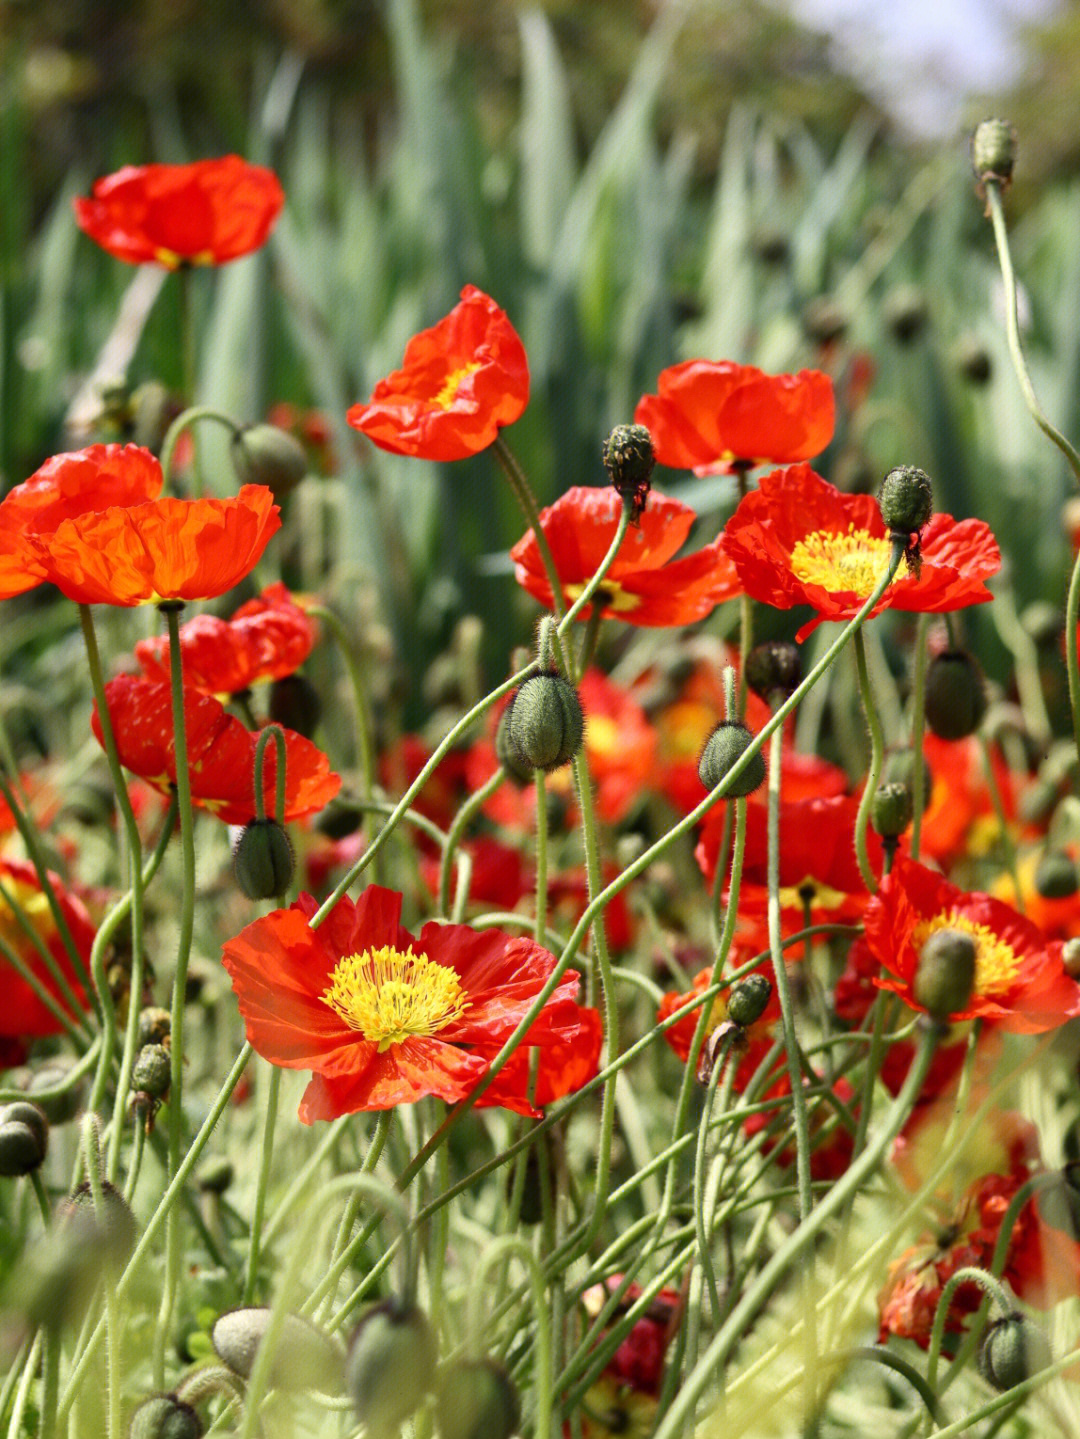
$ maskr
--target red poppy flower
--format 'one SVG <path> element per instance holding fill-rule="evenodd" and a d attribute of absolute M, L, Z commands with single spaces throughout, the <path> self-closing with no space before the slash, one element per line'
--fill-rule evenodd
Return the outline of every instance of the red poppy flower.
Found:
<path fill-rule="evenodd" d="M 461 292 L 461 301 L 437 325 L 414 336 L 407 345 L 402 368 L 377 383 L 370 402 L 351 406 L 346 417 L 350 425 L 366 434 L 373 443 L 390 452 L 437 461 L 457 460 L 480 452 L 491 444 L 501 428 L 514 422 L 524 410 L 529 398 L 529 372 L 525 350 L 507 315 L 490 297 L 469 284 Z"/>
<path fill-rule="evenodd" d="M 762 960 L 754 971 L 764 976 L 773 988 L 763 1014 L 745 1032 L 753 1051 L 752 1062 L 747 1066 L 745 1058 L 740 1060 L 737 1084 L 748 1080 L 769 1046 L 774 1027 L 781 1018 L 780 1002 L 775 987 L 775 977 L 771 960 Z M 712 978 L 711 964 L 697 973 L 688 992 L 670 991 L 664 994 L 657 1011 L 657 1024 L 662 1023 L 704 992 L 710 985 Z M 700 1012 L 699 1004 L 664 1031 L 664 1038 L 681 1060 L 688 1059 Z M 730 969 L 740 969 L 768 944 L 767 937 L 755 928 L 737 939 L 728 963 Z M 727 1006 L 731 990 L 725 989 L 712 1000 L 707 1024 L 706 1037 L 727 1020 Z"/>
<path fill-rule="evenodd" d="M 717 541 L 682 559 L 672 559 L 686 539 L 697 515 L 690 507 L 652 491 L 637 523 L 628 530 L 617 557 L 605 576 L 598 597 L 606 615 L 639 626 L 688 625 L 706 616 L 720 603 L 742 592 L 733 567 Z M 613 488 L 572 487 L 553 505 L 541 510 L 540 521 L 568 600 L 576 599 L 611 547 L 624 503 Z M 532 528 L 511 550 L 516 580 L 546 607 L 553 607 L 552 592 Z M 582 620 L 590 618 L 591 603 L 579 613 Z"/>
<path fill-rule="evenodd" d="M 878 986 L 899 994 L 911 1008 L 922 1009 L 912 993 L 920 952 L 928 937 L 941 929 L 958 930 L 971 936 L 976 946 L 974 990 L 966 1007 L 949 1016 L 951 1021 L 984 1017 L 1010 1032 L 1038 1033 L 1053 1029 L 1080 1014 L 1080 986 L 1064 972 L 1061 942 L 1051 941 L 1031 922 L 1004 903 L 982 893 L 966 893 L 947 882 L 942 876 L 900 855 L 865 911 L 865 941 L 892 977 L 876 981 Z"/>
<path fill-rule="evenodd" d="M 267 588 L 259 597 L 243 603 L 228 622 L 210 615 L 200 615 L 179 628 L 184 684 L 214 695 L 234 695 L 260 682 L 275 680 L 293 674 L 310 654 L 318 632 L 313 620 L 296 604 L 283 584 L 277 583 Z M 170 675 L 170 646 L 168 637 L 164 635 L 137 642 L 134 652 L 144 674 L 149 679 L 167 681 Z"/>
<path fill-rule="evenodd" d="M 773 376 L 747 365 L 694 359 L 663 370 L 658 379 L 659 394 L 642 397 L 635 410 L 635 422 L 650 428 L 657 460 L 664 465 L 703 474 L 730 468 L 730 462 L 788 464 L 818 455 L 832 439 L 835 421 L 833 386 L 829 376 L 816 370 Z"/>
<path fill-rule="evenodd" d="M 0 1011 L 0 1048 L 7 1063 L 19 1063 L 24 1056 L 24 1041 L 60 1033 L 63 1027 L 54 1013 L 0 952 L 0 983 L 4 1001 Z M 86 1009 L 86 998 L 59 934 L 39 878 L 33 867 L 25 862 L 0 860 L 0 881 L 57 962 L 81 1008 Z M 74 1018 L 71 1007 L 7 900 L 0 894 L 0 938 L 10 950 L 14 951 L 65 1013 Z M 79 954 L 87 965 L 95 933 L 90 917 L 83 903 L 50 870 L 49 879 Z"/>
<path fill-rule="evenodd" d="M 250 253 L 264 244 L 285 201 L 280 183 L 273 171 L 249 164 L 235 154 L 188 164 L 128 166 L 94 183 L 91 197 L 73 200 L 76 221 L 80 228 L 112 255 L 131 264 L 153 262 L 173 271 L 185 264 L 219 265 Z"/>
<path fill-rule="evenodd" d="M 891 547 L 877 502 L 871 495 L 845 495 L 815 473 L 804 463 L 763 476 L 759 488 L 744 497 L 727 525 L 722 539 L 747 595 L 782 610 L 804 603 L 817 609 L 817 617 L 802 627 L 796 638 L 801 641 L 824 620 L 849 620 L 858 612 L 887 568 Z M 949 515 L 933 514 L 921 532 L 921 572 L 916 576 L 905 561 L 872 614 L 891 608 L 938 614 L 992 599 L 984 581 L 1000 569 L 1000 551 L 988 526 L 979 519 L 956 521 Z"/>
<path fill-rule="evenodd" d="M 212 696 L 185 687 L 184 704 L 188 765 L 193 803 L 228 824 L 247 824 L 255 815 L 255 753 L 259 736 L 249 731 Z M 121 764 L 160 792 L 168 796 L 176 785 L 176 762 L 170 685 L 123 674 L 106 685 L 105 694 Z M 338 792 L 341 781 L 322 752 L 303 736 L 285 729 L 286 773 L 285 814 L 284 821 L 294 820 L 321 810 Z M 277 746 L 272 741 L 265 749 L 263 772 L 265 812 L 274 814 Z M 95 707 L 91 722 L 94 735 L 101 741 L 100 721 Z"/>
<path fill-rule="evenodd" d="M 251 1044 L 274 1065 L 314 1071 L 298 1112 L 305 1123 L 362 1110 L 387 1109 L 431 1094 L 451 1103 L 466 1097 L 487 1072 L 493 1058 L 527 1012 L 556 965 L 555 957 L 525 937 L 513 938 L 497 930 L 475 931 L 464 925 L 426 924 L 417 939 L 400 927 L 401 895 L 371 884 L 355 903 L 343 897 L 317 930 L 308 924 L 318 905 L 305 893 L 289 910 L 279 910 L 254 922 L 224 945 L 223 962 L 230 975 Z M 594 1072 L 600 1037 L 598 1015 L 577 1005 L 578 974 L 568 970 L 525 1037 L 525 1047 L 540 1047 L 545 1100 L 566 1093 Z M 540 1113 L 528 1099 L 528 1063 L 509 1063 L 477 1102 L 481 1106 L 499 1105 L 533 1117 Z M 544 1065 L 545 1050 L 557 1055 L 559 1063 Z"/>

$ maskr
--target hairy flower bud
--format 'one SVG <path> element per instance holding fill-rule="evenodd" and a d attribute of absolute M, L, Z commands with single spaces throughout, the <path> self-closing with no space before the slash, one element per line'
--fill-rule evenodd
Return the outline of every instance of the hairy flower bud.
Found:
<path fill-rule="evenodd" d="M 39 1168 L 47 1153 L 49 1128 L 45 1114 L 34 1104 L 23 1101 L 16 1101 L 0 1107 L 0 1176 L 11 1177 L 29 1174 Z"/>
<path fill-rule="evenodd" d="M 752 648 L 746 659 L 745 678 L 750 689 L 769 704 L 773 704 L 790 696 L 802 680 L 802 664 L 800 648 L 795 644 L 787 641 L 766 641 Z"/>
<path fill-rule="evenodd" d="M 995 180 L 1006 186 L 1011 180 L 1016 156 L 1017 137 L 1015 129 L 1008 121 L 998 118 L 982 121 L 975 129 L 972 140 L 972 163 L 980 185 L 985 185 L 987 180 Z"/>
<path fill-rule="evenodd" d="M 768 1004 L 773 991 L 773 985 L 765 975 L 754 972 L 732 986 L 727 1001 L 727 1018 L 743 1028 L 747 1028 L 760 1019 Z"/>
<path fill-rule="evenodd" d="M 924 471 L 914 466 L 897 466 L 888 472 L 879 491 L 878 500 L 883 521 L 892 534 L 909 535 L 921 529 L 931 517 L 933 502 L 932 481 Z"/>
<path fill-rule="evenodd" d="M 1061 850 L 1047 850 L 1041 857 L 1037 866 L 1034 878 L 1035 889 L 1040 896 L 1047 899 L 1062 899 L 1072 897 L 1080 887 L 1080 879 L 1075 862 L 1067 853 Z"/>
<path fill-rule="evenodd" d="M 435 1416 L 440 1439 L 510 1439 L 520 1424 L 521 1408 L 517 1390 L 503 1366 L 493 1359 L 482 1358 L 463 1361 L 441 1372 L 436 1391 Z"/>
<path fill-rule="evenodd" d="M 718 724 L 709 737 L 700 756 L 698 770 L 700 780 L 706 789 L 712 791 L 721 782 L 754 741 L 755 736 L 747 727 L 737 722 L 725 720 Z M 765 761 L 759 749 L 726 792 L 726 798 L 746 797 L 762 784 L 766 777 Z"/>
<path fill-rule="evenodd" d="M 318 692 L 308 679 L 296 673 L 274 680 L 270 687 L 267 712 L 268 719 L 311 740 L 320 721 L 322 712 L 322 702 Z"/>
<path fill-rule="evenodd" d="M 316 1389 L 322 1392 L 335 1392 L 340 1388 L 341 1356 L 337 1346 L 325 1333 L 308 1320 L 292 1314 L 286 1314 L 277 1335 L 276 1345 L 270 1367 L 270 1386 L 282 1390 Z M 259 1349 L 269 1329 L 272 1311 L 266 1308 L 248 1307 L 225 1312 L 215 1321 L 211 1333 L 211 1341 L 216 1352 L 229 1369 L 244 1379 L 250 1378 Z"/>
<path fill-rule="evenodd" d="M 580 749 L 584 734 L 584 715 L 576 689 L 563 677 L 550 669 L 530 677 L 516 691 L 510 711 L 509 736 L 523 762 L 535 769 L 551 771 L 571 761 Z"/>
<path fill-rule="evenodd" d="M 295 870 L 293 846 L 284 827 L 275 819 L 266 817 L 253 820 L 243 828 L 235 847 L 233 856 L 236 881 L 247 898 L 254 900 L 272 899 L 284 894 L 292 881 Z"/>
<path fill-rule="evenodd" d="M 976 944 L 971 935 L 960 930 L 940 929 L 929 936 L 920 950 L 912 991 L 915 999 L 934 1019 L 943 1021 L 964 1009 L 970 1001 L 975 982 Z"/>
<path fill-rule="evenodd" d="M 234 466 L 241 482 L 265 485 L 273 492 L 275 499 L 280 500 L 291 491 L 305 478 L 307 471 L 307 457 L 301 444 L 286 431 L 273 424 L 263 423 L 246 427 L 234 436 L 231 447 Z"/>
<path fill-rule="evenodd" d="M 205 1431 L 197 1412 L 189 1405 L 180 1401 L 175 1394 L 153 1396 L 140 1404 L 133 1414 L 127 1439 L 201 1439 Z"/>
<path fill-rule="evenodd" d="M 980 1373 L 993 1388 L 1003 1392 L 1013 1388 L 1044 1368 L 1051 1362 L 1052 1356 L 1045 1333 L 1018 1311 L 1001 1317 L 987 1328 L 979 1350 L 977 1362 Z"/>
<path fill-rule="evenodd" d="M 647 501 L 656 460 L 651 433 L 644 425 L 631 424 L 615 426 L 604 443 L 602 458 L 614 488 L 630 510 L 630 518 L 636 524 Z"/>
<path fill-rule="evenodd" d="M 169 1090 L 171 1075 L 171 1061 L 170 1050 L 160 1044 L 150 1044 L 142 1047 L 135 1059 L 131 1076 L 131 1089 L 147 1095 L 152 1099 L 161 1100 L 165 1098 Z"/>
<path fill-rule="evenodd" d="M 510 716 L 512 707 L 512 703 L 502 712 L 497 725 L 494 740 L 494 746 L 496 757 L 510 779 L 520 786 L 531 784 L 534 773 L 533 768 L 525 762 L 510 736 Z"/>
<path fill-rule="evenodd" d="M 874 829 L 883 838 L 894 839 L 903 834 L 911 823 L 914 810 L 913 795 L 909 785 L 893 781 L 878 786 L 871 802 L 870 819 Z"/>
<path fill-rule="evenodd" d="M 431 1386 L 437 1359 L 436 1339 L 426 1315 L 415 1305 L 391 1297 L 367 1313 L 352 1334 L 345 1365 L 345 1383 L 359 1421 L 373 1434 L 396 1434 L 399 1426 L 417 1409 Z"/>
<path fill-rule="evenodd" d="M 987 701 L 983 676 L 975 659 L 965 651 L 950 650 L 934 656 L 927 669 L 925 695 L 926 723 L 934 734 L 945 740 L 957 740 L 971 735 L 978 729 L 987 710 Z"/>
<path fill-rule="evenodd" d="M 90 1252 L 109 1269 L 118 1270 L 127 1262 L 135 1246 L 138 1229 L 132 1210 L 121 1192 L 108 1181 L 101 1181 L 101 1210 L 96 1207 L 91 1185 L 87 1182 L 80 1184 L 58 1209 L 58 1220 L 65 1231 L 73 1235 L 81 1248 Z"/>

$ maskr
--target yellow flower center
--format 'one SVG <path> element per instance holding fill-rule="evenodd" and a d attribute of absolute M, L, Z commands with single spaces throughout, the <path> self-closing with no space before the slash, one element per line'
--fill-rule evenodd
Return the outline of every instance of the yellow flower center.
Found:
<path fill-rule="evenodd" d="M 466 378 L 481 367 L 481 362 L 477 360 L 469 363 L 451 372 L 438 393 L 434 399 L 434 405 L 444 410 L 451 408 L 457 398 L 460 386 Z"/>
<path fill-rule="evenodd" d="M 55 934 L 55 926 L 45 893 L 18 879 L 8 878 L 4 881 L 7 889 L 31 926 L 46 943 Z M 0 939 L 23 958 L 35 954 L 33 945 L 7 900 L 0 896 Z"/>
<path fill-rule="evenodd" d="M 1008 943 L 987 926 L 975 922 L 955 910 L 944 912 L 918 924 L 912 933 L 912 943 L 917 953 L 932 934 L 944 929 L 953 930 L 970 935 L 976 946 L 974 994 L 991 997 L 1003 994 L 1010 989 L 1023 961 Z"/>
<path fill-rule="evenodd" d="M 845 533 L 823 530 L 814 532 L 797 542 L 792 551 L 791 564 L 792 572 L 803 583 L 819 586 L 829 592 L 850 592 L 862 600 L 869 596 L 886 571 L 890 560 L 891 544 L 888 538 L 871 536 L 868 531 L 850 525 Z M 897 573 L 897 580 L 906 577 L 908 571 L 906 558 Z"/>
<path fill-rule="evenodd" d="M 626 591 L 615 580 L 605 577 L 603 583 L 594 596 L 594 602 L 606 612 L 623 613 L 636 609 L 642 602 L 641 596 Z M 566 598 L 572 603 L 579 597 L 585 587 L 584 583 L 564 583 L 562 587 Z"/>
<path fill-rule="evenodd" d="M 831 910 L 838 909 L 846 902 L 848 895 L 836 890 L 807 875 L 799 884 L 781 887 L 779 894 L 781 908 L 801 909 L 807 896 L 814 908 Z"/>
<path fill-rule="evenodd" d="M 424 956 L 387 946 L 341 957 L 333 971 L 330 985 L 320 998 L 366 1040 L 377 1044 L 379 1053 L 412 1037 L 433 1035 L 463 1015 L 468 1004 L 455 971 Z"/>

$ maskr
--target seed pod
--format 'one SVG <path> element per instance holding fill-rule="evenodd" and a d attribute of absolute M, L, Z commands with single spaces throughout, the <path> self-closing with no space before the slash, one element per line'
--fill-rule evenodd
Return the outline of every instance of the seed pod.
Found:
<path fill-rule="evenodd" d="M 428 1319 L 417 1306 L 391 1297 L 367 1313 L 352 1334 L 345 1365 L 345 1386 L 352 1399 L 358 1420 L 374 1435 L 392 1435 L 419 1406 L 431 1385 L 437 1360 L 436 1341 Z"/>
<path fill-rule="evenodd" d="M 0 1107 L 0 1176 L 11 1177 L 27 1175 L 39 1168 L 47 1153 L 49 1128 L 46 1116 L 38 1106 L 28 1102 L 16 1101 Z"/>
<path fill-rule="evenodd" d="M 521 1413 L 520 1401 L 516 1388 L 502 1365 L 490 1358 L 463 1361 L 440 1374 L 436 1392 L 435 1416 L 440 1439 L 510 1439 L 520 1425 Z"/>
<path fill-rule="evenodd" d="M 871 804 L 870 818 L 875 831 L 884 838 L 896 839 L 903 834 L 911 823 L 914 811 L 912 790 L 905 783 L 891 782 L 879 786 L 875 792 Z"/>
<path fill-rule="evenodd" d="M 580 749 L 584 734 L 584 716 L 577 690 L 564 678 L 551 670 L 539 673 L 526 680 L 516 692 L 510 711 L 509 730 L 510 739 L 524 762 L 533 768 L 549 772 L 571 761 Z"/>
<path fill-rule="evenodd" d="M 926 670 L 925 711 L 927 725 L 936 736 L 948 740 L 957 740 L 971 735 L 978 729 L 987 710 L 987 701 L 983 677 L 977 662 L 966 651 L 952 650 L 935 655 Z"/>
<path fill-rule="evenodd" d="M 1020 1312 L 1014 1312 L 997 1320 L 988 1327 L 979 1350 L 977 1362 L 980 1373 L 992 1387 L 1002 1392 L 1013 1388 L 1050 1364 L 1052 1355 L 1045 1333 Z"/>
<path fill-rule="evenodd" d="M 286 1314 L 278 1334 L 269 1377 L 270 1387 L 292 1391 L 315 1389 L 324 1392 L 336 1392 L 340 1389 L 341 1371 L 341 1356 L 335 1343 L 311 1322 L 296 1315 Z M 260 1346 L 269 1328 L 271 1312 L 268 1308 L 250 1307 L 225 1312 L 215 1321 L 211 1333 L 211 1341 L 216 1352 L 228 1368 L 245 1380 L 250 1378 Z"/>
<path fill-rule="evenodd" d="M 275 425 L 265 423 L 249 426 L 235 435 L 231 447 L 233 461 L 240 483 L 262 484 L 269 488 L 278 501 L 293 490 L 306 477 L 308 466 L 307 457 L 301 444 L 286 431 Z"/>
<path fill-rule="evenodd" d="M 747 1028 L 759 1019 L 765 1011 L 773 991 L 773 985 L 764 974 L 755 973 L 747 976 L 732 987 L 727 1002 L 727 1018 L 743 1028 Z"/>
<path fill-rule="evenodd" d="M 898 466 L 888 472 L 879 491 L 878 500 L 883 521 L 891 533 L 909 535 L 921 529 L 929 519 L 932 512 L 933 492 L 930 477 L 922 470 L 914 466 Z"/>
<path fill-rule="evenodd" d="M 131 1081 L 131 1088 L 158 1100 L 163 1100 L 168 1093 L 171 1079 L 171 1058 L 170 1051 L 162 1045 L 152 1044 L 143 1046 L 136 1057 L 132 1070 Z"/>
<path fill-rule="evenodd" d="M 914 999 L 935 1019 L 943 1021 L 963 1010 L 970 1001 L 975 981 L 976 945 L 971 935 L 960 930 L 940 929 L 930 935 L 922 946 L 912 988 Z"/>
<path fill-rule="evenodd" d="M 602 457 L 613 486 L 629 509 L 631 520 L 637 522 L 646 504 L 656 460 L 651 433 L 644 425 L 632 424 L 616 426 L 604 443 Z"/>
<path fill-rule="evenodd" d="M 253 820 L 243 828 L 233 851 L 234 872 L 238 885 L 247 898 L 254 900 L 273 899 L 285 893 L 292 881 L 295 870 L 293 846 L 284 827 L 275 819 L 266 817 Z"/>
<path fill-rule="evenodd" d="M 699 760 L 698 772 L 701 782 L 708 791 L 717 787 L 753 742 L 755 737 L 747 727 L 736 722 L 725 720 L 716 726 L 706 743 Z M 762 784 L 766 777 L 765 761 L 759 749 L 726 792 L 726 798 L 746 797 Z"/>
<path fill-rule="evenodd" d="M 1008 121 L 998 118 L 982 121 L 975 129 L 972 140 L 972 164 L 981 186 L 990 178 L 1007 185 L 1011 181 L 1016 155 L 1017 137 L 1015 129 Z"/>
<path fill-rule="evenodd" d="M 133 1414 L 129 1431 L 129 1439 L 202 1439 L 205 1431 L 197 1412 L 189 1405 L 180 1401 L 175 1394 L 152 1396 L 137 1407 Z"/>

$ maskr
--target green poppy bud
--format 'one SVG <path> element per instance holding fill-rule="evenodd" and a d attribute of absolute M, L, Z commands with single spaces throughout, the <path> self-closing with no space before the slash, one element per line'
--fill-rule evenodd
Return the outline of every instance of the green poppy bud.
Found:
<path fill-rule="evenodd" d="M 171 1057 L 169 1049 L 159 1044 L 144 1045 L 136 1057 L 132 1070 L 131 1081 L 132 1090 L 147 1095 L 152 1099 L 163 1100 L 168 1093 L 171 1079 Z"/>
<path fill-rule="evenodd" d="M 883 521 L 892 534 L 909 535 L 921 529 L 931 517 L 933 501 L 932 481 L 924 471 L 914 466 L 898 466 L 888 472 L 879 491 L 878 500 Z"/>
<path fill-rule="evenodd" d="M 299 674 L 293 674 L 274 680 L 270 687 L 268 703 L 268 719 L 309 739 L 313 737 L 321 718 L 322 702 L 318 692 L 308 679 Z"/>
<path fill-rule="evenodd" d="M 274 819 L 266 817 L 253 820 L 243 828 L 234 850 L 234 872 L 238 885 L 247 898 L 254 900 L 273 899 L 285 893 L 292 881 L 295 870 L 293 846 L 284 827 Z"/>
<path fill-rule="evenodd" d="M 656 462 L 651 433 L 644 425 L 631 424 L 615 426 L 604 443 L 602 457 L 613 486 L 631 512 L 631 519 L 636 522 L 645 506 L 651 485 L 651 478 Z"/>
<path fill-rule="evenodd" d="M 197 1412 L 172 1394 L 155 1396 L 141 1403 L 133 1414 L 129 1431 L 129 1439 L 202 1439 L 205 1431 Z"/>
<path fill-rule="evenodd" d="M 793 643 L 784 641 L 767 641 L 754 647 L 747 657 L 745 669 L 746 682 L 752 691 L 771 705 L 790 696 L 802 681 L 802 662 L 799 647 Z"/>
<path fill-rule="evenodd" d="M 118 1270 L 126 1263 L 135 1247 L 138 1230 L 132 1210 L 121 1192 L 108 1181 L 102 1181 L 102 1210 L 97 1210 L 90 1184 L 82 1183 L 63 1203 L 57 1212 L 60 1225 L 77 1237 L 80 1247 L 94 1252 L 108 1268 Z"/>
<path fill-rule="evenodd" d="M 883 311 L 885 322 L 898 343 L 905 346 L 913 343 L 922 333 L 926 327 L 929 315 L 925 292 L 918 286 L 904 283 L 889 293 L 884 300 Z"/>
<path fill-rule="evenodd" d="M 773 991 L 773 985 L 765 975 L 758 973 L 748 975 L 731 987 L 727 1003 L 727 1018 L 743 1028 L 748 1028 L 759 1019 L 765 1011 Z"/>
<path fill-rule="evenodd" d="M 881 786 L 893 783 L 905 785 L 914 792 L 913 786 L 915 753 L 909 746 L 887 751 L 884 757 L 881 775 Z M 924 756 L 922 771 L 923 810 L 929 805 L 933 786 L 933 776 Z"/>
<path fill-rule="evenodd" d="M 913 816 L 913 795 L 908 785 L 896 781 L 880 785 L 875 792 L 871 803 L 870 818 L 875 831 L 884 838 L 894 839 L 902 835 L 911 823 Z"/>
<path fill-rule="evenodd" d="M 264 423 L 246 427 L 234 436 L 231 448 L 234 466 L 241 483 L 266 485 L 278 500 L 293 490 L 305 478 L 308 468 L 307 457 L 301 444 L 290 434 L 276 425 Z"/>
<path fill-rule="evenodd" d="M 971 735 L 978 729 L 987 710 L 987 700 L 982 672 L 973 657 L 964 651 L 952 650 L 934 656 L 927 669 L 925 695 L 926 723 L 934 734 L 945 740 L 957 740 Z"/>
<path fill-rule="evenodd" d="M 428 1319 L 417 1306 L 392 1297 L 366 1313 L 352 1334 L 345 1365 L 345 1386 L 352 1399 L 357 1417 L 373 1436 L 396 1435 L 399 1427 L 419 1406 L 431 1387 L 437 1360 L 436 1340 Z"/>
<path fill-rule="evenodd" d="M 269 1381 L 272 1388 L 295 1391 L 313 1389 L 323 1392 L 337 1392 L 340 1388 L 342 1358 L 334 1341 L 309 1321 L 296 1315 L 286 1314 L 278 1332 L 275 1351 L 271 1362 Z M 216 1320 L 211 1331 L 211 1341 L 216 1352 L 226 1366 L 245 1380 L 250 1378 L 259 1349 L 269 1329 L 271 1310 L 259 1307 L 247 1307 L 226 1312 Z"/>
<path fill-rule="evenodd" d="M 1034 877 L 1035 889 L 1041 897 L 1048 899 L 1059 899 L 1068 898 L 1075 894 L 1080 887 L 1080 876 L 1077 871 L 1077 866 L 1067 853 L 1057 850 L 1046 850 L 1039 860 Z"/>
<path fill-rule="evenodd" d="M 989 381 L 993 372 L 993 365 L 990 352 L 977 336 L 967 334 L 958 341 L 953 354 L 954 362 L 961 375 L 972 385 L 979 387 L 985 386 Z"/>
<path fill-rule="evenodd" d="M 979 1350 L 977 1362 L 980 1373 L 993 1388 L 1003 1392 L 1015 1387 L 1050 1364 L 1052 1355 L 1045 1333 L 1020 1312 L 1014 1312 L 997 1320 L 987 1328 Z"/>
<path fill-rule="evenodd" d="M 942 1021 L 963 1010 L 970 1001 L 975 982 L 976 944 L 971 935 L 960 930 L 940 929 L 927 938 L 920 952 L 912 989 L 915 1000 L 935 1019 Z"/>
<path fill-rule="evenodd" d="M 551 771 L 571 761 L 580 749 L 584 735 L 584 716 L 577 690 L 565 679 L 552 670 L 542 672 L 527 679 L 516 692 L 510 709 L 509 736 L 523 762 L 535 769 Z"/>
<path fill-rule="evenodd" d="M 510 1439 L 520 1425 L 521 1407 L 517 1390 L 503 1367 L 493 1359 L 464 1360 L 441 1373 L 436 1390 L 435 1416 L 440 1439 Z"/>
<path fill-rule="evenodd" d="M 982 121 L 975 129 L 972 140 L 972 164 L 981 185 L 991 178 L 1007 185 L 1011 180 L 1016 156 L 1017 138 L 1015 129 L 1009 122 L 999 118 Z"/>
<path fill-rule="evenodd" d="M 825 294 L 816 297 L 805 305 L 801 318 L 803 330 L 808 339 L 821 346 L 828 346 L 843 337 L 849 325 L 849 316 L 845 308 L 833 296 Z"/>
<path fill-rule="evenodd" d="M 76 1062 L 72 1056 L 56 1055 L 25 1071 L 18 1080 L 18 1086 L 41 1111 L 52 1126 L 62 1125 L 73 1119 L 82 1109 L 85 1086 L 81 1080 L 69 1084 L 70 1073 Z M 66 1084 L 64 1091 L 52 1097 L 40 1092 L 58 1088 Z"/>
<path fill-rule="evenodd" d="M 500 716 L 495 733 L 494 742 L 496 757 L 511 780 L 522 786 L 532 783 L 534 772 L 533 768 L 524 761 L 510 735 L 510 717 L 513 704 L 506 707 Z"/>
<path fill-rule="evenodd" d="M 737 722 L 725 720 L 718 724 L 706 742 L 699 761 L 698 771 L 701 782 L 708 791 L 717 787 L 754 741 L 754 735 L 747 727 Z M 758 750 L 725 794 L 727 798 L 745 797 L 758 788 L 766 778 L 765 760 Z"/>
<path fill-rule="evenodd" d="M 13 1177 L 30 1174 L 40 1167 L 47 1153 L 49 1128 L 47 1118 L 40 1108 L 29 1102 L 17 1101 L 0 1107 L 0 1176 Z"/>

